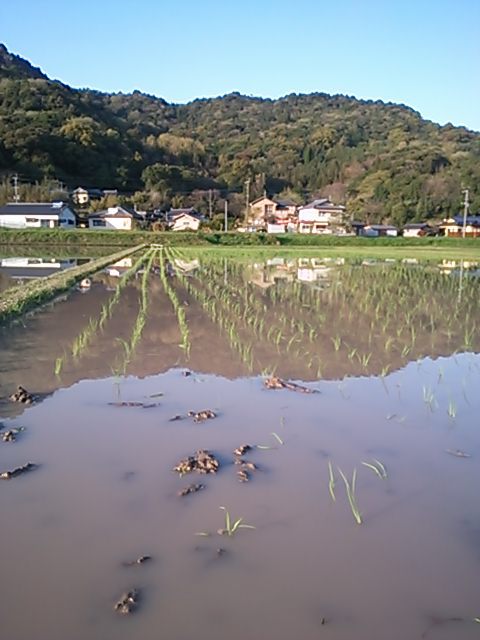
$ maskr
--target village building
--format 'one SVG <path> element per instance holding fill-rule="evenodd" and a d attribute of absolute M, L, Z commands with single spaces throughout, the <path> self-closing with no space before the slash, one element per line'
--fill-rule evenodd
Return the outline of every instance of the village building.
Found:
<path fill-rule="evenodd" d="M 15 228 L 19 229 L 24 228 L 74 228 L 76 224 L 76 219 L 75 212 L 65 203 L 61 201 L 60 202 L 44 203 L 8 203 L 0 208 L 0 227 Z"/>
<path fill-rule="evenodd" d="M 440 233 L 445 236 L 452 237 L 463 237 L 463 226 L 464 221 L 463 216 L 459 215 L 443 221 L 443 222 L 439 227 Z M 480 237 L 480 215 L 472 215 L 465 218 L 465 237 Z"/>
<path fill-rule="evenodd" d="M 341 205 L 335 205 L 326 197 L 321 199 L 317 199 L 303 206 L 298 209 L 298 232 L 309 234 L 340 234 L 345 233 L 345 207 Z"/>
<path fill-rule="evenodd" d="M 170 209 L 165 215 L 165 220 L 168 228 L 173 231 L 197 231 L 201 223 L 204 219 L 204 216 L 198 212 L 192 207 L 188 208 L 178 209 Z"/>
<path fill-rule="evenodd" d="M 247 223 L 247 227 L 251 228 L 253 231 L 266 230 L 272 233 L 279 233 L 287 231 L 295 231 L 297 223 L 297 204 L 291 200 L 270 198 L 265 195 L 249 203 L 249 213 Z"/>
<path fill-rule="evenodd" d="M 136 217 L 134 213 L 121 206 L 116 206 L 114 207 L 110 207 L 104 211 L 100 211 L 89 214 L 88 219 L 88 225 L 89 229 L 111 230 L 131 230 L 134 225 L 134 221 Z"/>
<path fill-rule="evenodd" d="M 410 238 L 415 237 L 422 237 L 435 234 L 435 230 L 428 223 L 422 222 L 424 223 L 411 223 L 404 225 L 403 230 L 403 237 L 408 237 Z"/>
<path fill-rule="evenodd" d="M 99 200 L 104 197 L 116 197 L 118 193 L 117 189 L 104 189 L 104 190 L 97 188 L 86 188 L 79 186 L 71 192 L 71 198 L 74 203 L 80 206 L 88 205 L 91 201 L 95 200 Z"/>
<path fill-rule="evenodd" d="M 398 237 L 398 228 L 392 225 L 380 224 L 369 224 L 371 225 L 366 225 L 359 231 L 359 235 L 367 237 Z"/>

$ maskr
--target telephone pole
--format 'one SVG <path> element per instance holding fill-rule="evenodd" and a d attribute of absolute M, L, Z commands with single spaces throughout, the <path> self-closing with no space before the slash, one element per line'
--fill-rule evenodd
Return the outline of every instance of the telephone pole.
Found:
<path fill-rule="evenodd" d="M 463 203 L 464 207 L 463 220 L 462 233 L 462 238 L 465 238 L 466 232 L 466 225 L 469 208 L 469 189 L 463 189 L 464 199 Z"/>
<path fill-rule="evenodd" d="M 250 183 L 251 181 L 249 177 L 245 182 L 245 186 L 246 192 L 245 190 L 246 195 L 245 212 L 245 224 L 247 223 L 249 212 L 249 207 L 250 187 Z"/>
<path fill-rule="evenodd" d="M 212 189 L 209 189 L 209 218 L 211 221 L 212 217 Z"/>
<path fill-rule="evenodd" d="M 14 194 L 14 202 L 19 202 L 20 199 L 19 195 L 18 184 L 19 179 L 18 174 L 14 174 L 13 179 L 12 177 L 13 182 Z"/>
<path fill-rule="evenodd" d="M 228 230 L 228 201 L 229 200 L 225 199 L 224 208 L 224 231 L 227 232 Z"/>

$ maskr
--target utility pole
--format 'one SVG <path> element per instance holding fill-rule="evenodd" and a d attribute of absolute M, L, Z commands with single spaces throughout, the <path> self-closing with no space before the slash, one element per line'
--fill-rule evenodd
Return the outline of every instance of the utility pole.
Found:
<path fill-rule="evenodd" d="M 462 231 L 462 238 L 465 238 L 466 232 L 466 224 L 469 208 L 469 189 L 463 189 L 464 199 L 463 203 L 464 207 L 463 222 Z"/>
<path fill-rule="evenodd" d="M 18 185 L 18 181 L 19 179 L 18 174 L 15 174 L 12 179 L 13 179 L 14 196 L 14 200 L 15 202 L 19 202 L 20 199 L 19 194 Z"/>
<path fill-rule="evenodd" d="M 225 199 L 224 208 L 224 231 L 227 232 L 228 230 L 228 201 L 229 200 Z"/>
<path fill-rule="evenodd" d="M 250 187 L 250 178 L 246 178 L 248 179 L 245 182 L 245 186 L 246 192 L 245 190 L 246 195 L 245 214 L 245 224 L 247 223 L 249 212 L 249 207 Z"/>
<path fill-rule="evenodd" d="M 209 189 L 209 218 L 211 221 L 212 217 L 212 189 Z"/>

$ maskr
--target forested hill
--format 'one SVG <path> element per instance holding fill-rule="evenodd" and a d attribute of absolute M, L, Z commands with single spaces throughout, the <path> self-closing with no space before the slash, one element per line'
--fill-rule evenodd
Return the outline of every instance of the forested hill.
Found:
<path fill-rule="evenodd" d="M 105 187 L 131 191 L 144 190 L 160 199 L 208 188 L 240 190 L 247 177 L 251 179 L 252 195 L 258 195 L 265 187 L 272 194 L 283 192 L 301 198 L 318 194 L 329 195 L 338 202 L 346 202 L 353 214 L 398 222 L 458 212 L 463 188 L 469 187 L 474 210 L 480 209 L 480 134 L 460 127 L 438 125 L 421 118 L 420 114 L 405 106 L 324 94 L 290 95 L 276 101 L 233 94 L 213 99 L 201 99 L 185 105 L 172 105 L 159 98 L 137 92 L 126 95 L 73 89 L 59 82 L 49 80 L 39 69 L 0 46 L 0 173 L 16 171 L 33 180 L 55 176 L 71 186 Z"/>

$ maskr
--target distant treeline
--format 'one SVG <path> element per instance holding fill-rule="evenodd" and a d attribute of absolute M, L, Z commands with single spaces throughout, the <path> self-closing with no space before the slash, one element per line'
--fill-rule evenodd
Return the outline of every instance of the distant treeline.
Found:
<path fill-rule="evenodd" d="M 244 209 L 244 184 L 248 178 L 251 198 L 266 192 L 287 196 L 302 202 L 315 195 L 329 196 L 334 202 L 347 204 L 349 213 L 361 220 L 399 224 L 414 220 L 447 217 L 461 209 L 462 189 L 469 187 L 473 213 L 480 210 L 480 135 L 461 127 L 441 126 L 422 119 L 420 114 L 405 106 L 324 94 L 292 95 L 276 100 L 247 97 L 234 93 L 220 98 L 197 100 L 185 105 L 172 105 L 159 98 L 137 92 L 127 95 L 73 89 L 59 82 L 53 82 L 28 63 L 0 46 L 0 174 L 7 176 L 16 171 L 26 180 L 58 179 L 71 187 L 115 188 L 131 194 L 131 202 L 141 207 L 196 206 L 205 213 L 211 206 L 214 213 L 223 211 L 223 198 L 229 193 L 230 212 L 239 217 Z"/>

